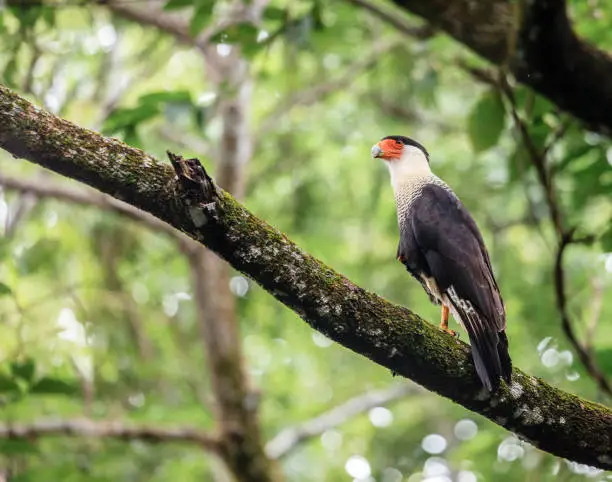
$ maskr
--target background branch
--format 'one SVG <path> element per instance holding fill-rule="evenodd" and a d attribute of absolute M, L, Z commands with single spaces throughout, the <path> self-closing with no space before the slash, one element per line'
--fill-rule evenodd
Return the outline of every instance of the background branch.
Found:
<path fill-rule="evenodd" d="M 392 41 L 384 40 L 374 44 L 370 52 L 363 58 L 361 58 L 345 68 L 343 74 L 334 79 L 313 85 L 292 94 L 278 103 L 260 122 L 255 135 L 256 139 L 260 140 L 278 124 L 278 119 L 285 115 L 298 105 L 306 106 L 319 102 L 327 96 L 339 91 L 353 83 L 358 76 L 373 64 L 378 61 L 381 55 L 392 50 L 399 45 L 399 41 Z"/>
<path fill-rule="evenodd" d="M 7 190 L 11 190 L 42 197 L 53 198 L 79 205 L 96 207 L 100 209 L 114 212 L 146 226 L 153 231 L 163 233 L 176 241 L 183 252 L 193 249 L 193 241 L 189 238 L 158 218 L 131 205 L 95 190 L 86 188 L 76 188 L 66 185 L 62 185 L 49 181 L 48 177 L 44 177 L 29 179 L 21 179 L 0 174 L 0 186 Z"/>
<path fill-rule="evenodd" d="M 567 308 L 567 298 L 565 286 L 565 274 L 563 264 L 563 257 L 566 249 L 573 241 L 572 234 L 569 233 L 563 237 L 559 243 L 555 259 L 554 272 L 555 287 L 557 306 L 561 316 L 562 327 L 565 334 L 579 356 L 581 362 L 589 374 L 596 382 L 601 390 L 612 397 L 612 388 L 605 375 L 597 363 L 593 355 L 593 351 L 589 349 L 587 345 L 580 342 L 573 328 Z"/>
<path fill-rule="evenodd" d="M 138 440 L 151 443 L 170 442 L 193 443 L 211 452 L 219 453 L 220 448 L 217 440 L 205 432 L 188 428 L 167 428 L 148 426 L 136 426 L 114 421 L 94 421 L 86 419 L 76 419 L 74 420 L 42 420 L 26 424 L 14 423 L 0 425 L 0 438 L 11 439 L 35 439 L 48 436 L 72 436 L 106 438 L 115 438 L 125 440 Z"/>
<path fill-rule="evenodd" d="M 612 388 L 607 380 L 605 375 L 595 360 L 592 350 L 580 342 L 576 334 L 567 309 L 567 299 L 563 261 L 563 257 L 566 249 L 570 244 L 580 242 L 574 236 L 575 228 L 565 228 L 563 224 L 562 215 L 555 191 L 552 172 L 548 169 L 546 157 L 552 146 L 552 142 L 561 138 L 558 132 L 566 130 L 563 126 L 554 136 L 552 141 L 541 152 L 536 146 L 530 134 L 527 124 L 520 115 L 513 91 L 504 75 L 500 75 L 499 88 L 508 101 L 512 117 L 516 127 L 526 148 L 530 162 L 535 168 L 540 185 L 544 191 L 552 225 L 557 239 L 557 243 L 554 267 L 554 275 L 556 302 L 561 319 L 562 328 L 568 340 L 574 349 L 587 372 L 603 392 L 612 397 Z"/>
<path fill-rule="evenodd" d="M 397 12 L 396 12 L 389 9 L 369 0 L 347 0 L 351 3 L 358 6 L 371 13 L 380 19 L 396 28 L 400 32 L 414 38 L 424 40 L 430 38 L 435 34 L 436 30 L 431 24 L 426 24 L 421 26 L 417 26 L 410 24 L 406 17 L 398 16 Z"/>
<path fill-rule="evenodd" d="M 352 398 L 345 402 L 316 417 L 293 426 L 285 428 L 266 444 L 266 452 L 269 457 L 275 459 L 284 457 L 301 444 L 312 438 L 317 436 L 332 428 L 336 427 L 365 412 L 375 407 L 383 406 L 417 392 L 419 389 L 416 385 L 400 384 L 384 390 L 370 391 Z"/>

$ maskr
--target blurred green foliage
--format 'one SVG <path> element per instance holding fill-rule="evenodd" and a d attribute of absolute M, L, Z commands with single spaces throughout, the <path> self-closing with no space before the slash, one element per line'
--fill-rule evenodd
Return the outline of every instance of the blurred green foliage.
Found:
<path fill-rule="evenodd" d="M 249 171 L 247 206 L 322 260 L 359 284 L 436 321 L 438 310 L 395 260 L 397 233 L 394 202 L 384 166 L 369 158 L 369 147 L 383 135 L 402 134 L 416 138 L 428 147 L 434 171 L 451 185 L 471 211 L 484 233 L 507 307 L 511 355 L 518 366 L 566 390 L 603 400 L 564 338 L 555 305 L 552 277 L 555 243 L 542 190 L 500 96 L 459 68 L 456 59 L 481 65 L 467 50 L 441 34 L 425 40 L 409 39 L 353 5 L 333 0 L 278 1 L 265 10 L 262 30 L 245 23 L 217 32 L 210 42 L 242 48 L 254 80 L 252 119 L 255 150 Z M 204 404 L 209 392 L 206 364 L 195 321 L 187 261 L 168 238 L 107 212 L 3 191 L 0 195 L 0 226 L 8 226 L 0 240 L 0 402 L 3 422 L 89 416 L 155 424 L 212 427 L 213 416 Z M 75 123 L 113 135 L 163 158 L 165 149 L 199 157 L 214 171 L 205 148 L 218 142 L 220 129 L 212 115 L 217 96 L 199 53 L 153 28 L 120 19 L 104 8 L 69 6 L 74 0 L 51 0 L 53 7 L 0 7 L 0 80 Z M 369 412 L 302 445 L 282 462 L 290 481 L 337 481 L 358 479 L 350 473 L 366 458 L 371 481 L 604 480 L 607 475 L 545 455 L 489 422 L 433 394 L 421 393 L 392 404 L 387 412 Z M 592 246 L 572 246 L 566 256 L 569 309 L 580 339 L 591 338 L 595 358 L 612 379 L 612 202 L 612 144 L 609 139 L 587 131 L 543 99 L 519 85 L 515 96 L 535 142 L 541 149 L 562 134 L 549 151 L 565 221 L 598 238 Z M 264 435 L 268 439 L 283 428 L 315 416 L 357 394 L 394 383 L 389 372 L 317 334 L 258 287 L 235 273 L 233 279 L 249 376 L 262 393 L 261 414 Z M 0 442 L 0 465 L 17 475 L 13 480 L 120 481 L 213 480 L 210 458 L 194 447 L 66 438 Z M 612 47 L 611 6 L 603 1 L 585 2 L 570 2 L 577 31 L 602 47 Z M 223 4 L 205 0 L 168 0 L 166 10 L 187 15 L 192 36 L 207 30 Z M 24 178 L 42 173 L 38 168 L 0 153 L 0 171 Z M 295 94 L 320 86 L 317 101 L 281 108 Z M 390 44 L 356 72 L 354 66 L 384 41 Z M 66 182 L 55 175 L 44 173 L 49 182 Z"/>

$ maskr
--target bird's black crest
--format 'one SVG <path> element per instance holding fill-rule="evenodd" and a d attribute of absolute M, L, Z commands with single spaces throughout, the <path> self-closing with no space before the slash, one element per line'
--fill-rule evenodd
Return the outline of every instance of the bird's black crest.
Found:
<path fill-rule="evenodd" d="M 380 140 L 390 139 L 395 141 L 399 141 L 406 145 L 413 146 L 421 150 L 425 155 L 429 162 L 429 154 L 425 147 L 421 144 L 413 139 L 405 136 L 399 136 L 393 135 L 395 136 L 387 136 Z"/>

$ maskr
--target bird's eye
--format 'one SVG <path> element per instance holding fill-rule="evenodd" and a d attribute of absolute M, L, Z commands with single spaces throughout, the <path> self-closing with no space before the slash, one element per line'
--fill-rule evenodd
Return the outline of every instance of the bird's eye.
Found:
<path fill-rule="evenodd" d="M 400 141 L 395 141 L 396 146 L 402 146 L 402 142 Z"/>

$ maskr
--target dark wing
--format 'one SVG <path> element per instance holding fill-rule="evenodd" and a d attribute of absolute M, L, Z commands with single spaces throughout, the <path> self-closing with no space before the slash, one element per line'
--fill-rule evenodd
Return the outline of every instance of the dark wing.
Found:
<path fill-rule="evenodd" d="M 477 371 L 484 384 L 490 389 L 498 384 L 499 376 L 509 380 L 511 372 L 511 364 L 507 348 L 505 312 L 502 299 L 493 274 L 488 254 L 481 235 L 473 219 L 455 195 L 442 187 L 432 184 L 424 187 L 420 196 L 415 199 L 412 208 L 411 225 L 414 236 L 427 265 L 441 292 L 448 296 L 469 335 Z"/>
<path fill-rule="evenodd" d="M 401 233 L 397 251 L 397 258 L 405 266 L 407 270 L 422 286 L 433 304 L 440 304 L 435 295 L 429 291 L 429 289 L 422 276 L 422 275 L 431 276 L 426 260 L 415 238 L 411 227 L 404 224 L 400 226 Z"/>

